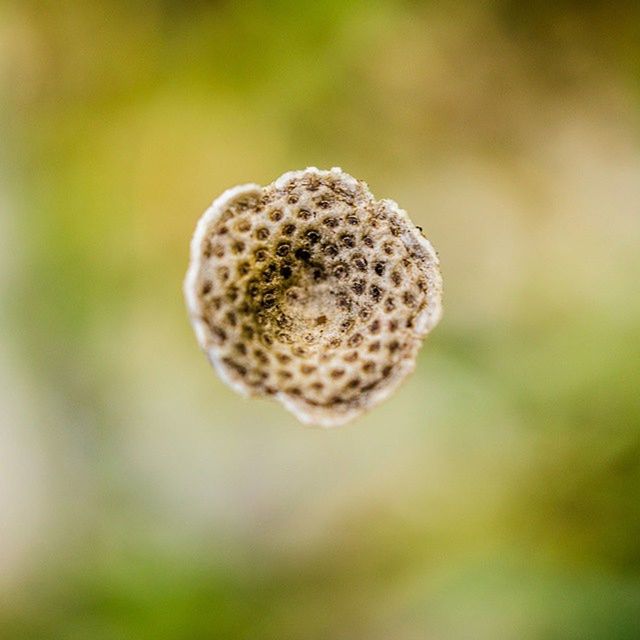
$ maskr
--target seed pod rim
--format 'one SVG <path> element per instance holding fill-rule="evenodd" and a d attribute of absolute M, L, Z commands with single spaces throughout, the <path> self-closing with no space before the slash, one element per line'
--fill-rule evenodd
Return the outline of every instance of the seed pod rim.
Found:
<path fill-rule="evenodd" d="M 373 203 L 384 204 L 392 214 L 406 223 L 406 231 L 399 237 L 405 248 L 418 246 L 426 255 L 422 267 L 428 282 L 427 304 L 416 318 L 413 333 L 419 342 L 414 356 L 403 360 L 397 364 L 392 375 L 385 384 L 369 392 L 366 405 L 350 407 L 346 411 L 329 413 L 325 408 L 313 407 L 303 400 L 294 397 L 280 389 L 272 396 L 304 423 L 327 427 L 340 426 L 367 412 L 393 394 L 400 384 L 416 367 L 417 351 L 421 348 L 424 338 L 438 323 L 442 314 L 442 278 L 437 254 L 432 245 L 411 220 L 407 212 L 391 199 L 376 200 L 366 184 L 336 167 L 329 170 L 321 170 L 315 167 L 309 167 L 305 169 L 286 172 L 266 187 L 253 183 L 242 184 L 226 190 L 212 202 L 199 219 L 190 246 L 190 262 L 184 283 L 184 293 L 189 314 L 199 345 L 204 350 L 217 373 L 228 386 L 245 397 L 263 395 L 231 375 L 227 367 L 221 360 L 220 350 L 212 341 L 210 331 L 201 314 L 201 306 L 198 293 L 198 284 L 204 261 L 202 248 L 210 229 L 215 226 L 229 205 L 242 196 L 259 196 L 270 186 L 281 189 L 290 182 L 311 175 L 319 177 L 339 176 L 343 182 L 362 188 Z"/>

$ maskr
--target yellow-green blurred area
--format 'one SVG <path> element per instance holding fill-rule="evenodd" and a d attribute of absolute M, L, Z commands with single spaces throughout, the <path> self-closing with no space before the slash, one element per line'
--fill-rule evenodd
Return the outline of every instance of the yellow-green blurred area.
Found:
<path fill-rule="evenodd" d="M 244 640 L 636 640 L 640 635 L 640 5 L 637 1 L 348 1 L 6 0 L 0 6 L 0 636 L 4 640 Z M 339 166 L 405 207 L 440 252 L 445 284 L 445 316 L 422 348 L 416 372 L 392 398 L 352 425 L 328 431 L 303 427 L 274 402 L 241 399 L 215 377 L 190 328 L 181 293 L 191 233 L 200 214 L 221 191 L 240 182 L 268 183 L 286 170 Z"/>

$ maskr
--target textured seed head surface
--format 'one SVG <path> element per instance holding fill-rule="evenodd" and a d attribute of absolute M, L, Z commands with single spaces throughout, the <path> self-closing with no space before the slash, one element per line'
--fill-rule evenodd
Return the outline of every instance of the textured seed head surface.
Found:
<path fill-rule="evenodd" d="M 200 219 L 191 244 L 191 261 L 185 283 L 185 296 L 197 339 L 221 377 L 236 390 L 247 395 L 274 395 L 303 422 L 329 426 L 343 424 L 386 398 L 412 369 L 422 340 L 440 319 L 442 283 L 436 252 L 403 210 L 390 200 L 376 201 L 365 184 L 336 168 L 326 172 L 312 168 L 285 174 L 267 187 L 251 184 L 230 189 L 221 195 Z"/>

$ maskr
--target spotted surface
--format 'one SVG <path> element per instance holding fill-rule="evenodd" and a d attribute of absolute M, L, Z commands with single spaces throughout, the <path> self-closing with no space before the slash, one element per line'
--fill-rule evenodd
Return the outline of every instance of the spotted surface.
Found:
<path fill-rule="evenodd" d="M 391 200 L 376 201 L 365 184 L 338 170 L 324 171 L 312 169 L 286 174 L 266 188 L 251 184 L 225 192 L 200 220 L 192 245 L 191 263 L 185 284 L 186 299 L 198 339 L 222 377 L 240 393 L 275 395 L 303 421 L 329 426 L 346 422 L 384 398 L 414 366 L 416 354 L 423 338 L 440 317 L 441 281 L 436 253 L 403 211 Z"/>

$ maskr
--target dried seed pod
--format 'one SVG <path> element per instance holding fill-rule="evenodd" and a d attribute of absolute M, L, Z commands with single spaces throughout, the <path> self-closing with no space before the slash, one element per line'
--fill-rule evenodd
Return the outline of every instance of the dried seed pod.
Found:
<path fill-rule="evenodd" d="M 435 249 L 393 200 L 376 201 L 365 184 L 336 168 L 326 171 L 310 168 L 285 174 L 265 188 L 251 183 L 225 191 L 208 209 L 198 223 L 191 245 L 191 260 L 185 283 L 185 296 L 197 339 L 223 380 L 244 395 L 273 395 L 302 421 L 329 427 L 343 424 L 386 398 L 412 369 L 423 338 L 437 323 L 441 314 L 442 281 Z"/>

